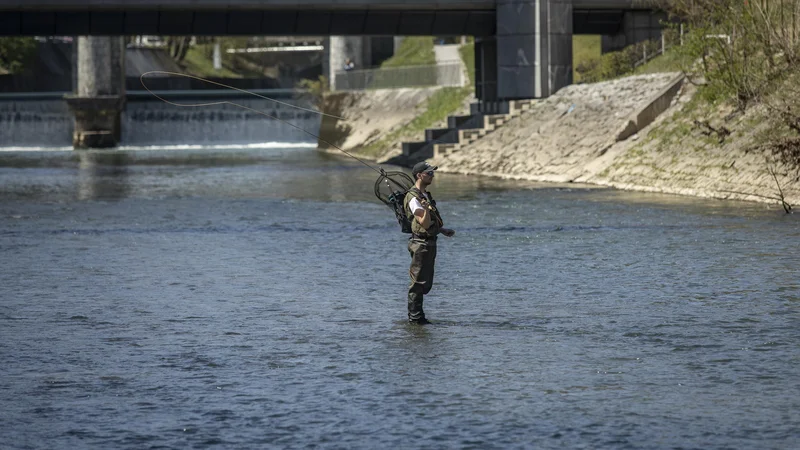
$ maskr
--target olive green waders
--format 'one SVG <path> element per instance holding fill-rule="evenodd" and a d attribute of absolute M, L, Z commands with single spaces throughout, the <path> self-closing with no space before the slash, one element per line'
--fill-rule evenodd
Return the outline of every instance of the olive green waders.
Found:
<path fill-rule="evenodd" d="M 409 240 L 408 249 L 412 257 L 412 261 L 410 267 L 410 283 L 408 297 L 408 320 L 411 322 L 423 322 L 426 320 L 423 308 L 423 296 L 430 291 L 433 283 L 435 258 L 437 249 L 436 242 L 436 238 L 421 238 L 415 237 Z"/>

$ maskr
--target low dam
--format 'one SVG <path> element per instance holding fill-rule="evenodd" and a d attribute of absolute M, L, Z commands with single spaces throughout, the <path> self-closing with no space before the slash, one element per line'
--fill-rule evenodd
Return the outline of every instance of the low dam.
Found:
<path fill-rule="evenodd" d="M 274 96 L 280 103 L 265 99 L 202 94 L 169 95 L 169 100 L 183 105 L 219 103 L 201 107 L 180 107 L 163 102 L 146 92 L 130 93 L 122 117 L 122 146 L 238 144 L 269 142 L 316 142 L 315 138 L 301 129 L 317 135 L 320 121 L 318 114 L 293 107 L 311 108 L 310 101 L 295 98 L 289 90 Z M 57 95 L 20 94 L 13 96 L 0 97 L 0 148 L 33 147 L 70 147 L 73 128 L 73 118 L 65 101 Z M 280 119 L 276 120 L 225 102 L 233 102 Z"/>

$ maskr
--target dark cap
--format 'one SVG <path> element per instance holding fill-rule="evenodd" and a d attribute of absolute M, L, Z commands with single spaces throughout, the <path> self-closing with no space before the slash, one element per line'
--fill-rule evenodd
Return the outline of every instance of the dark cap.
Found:
<path fill-rule="evenodd" d="M 412 170 L 412 174 L 415 178 L 417 174 L 432 170 L 434 170 L 438 169 L 438 166 L 433 166 L 424 161 L 423 161 L 414 165 Z"/>

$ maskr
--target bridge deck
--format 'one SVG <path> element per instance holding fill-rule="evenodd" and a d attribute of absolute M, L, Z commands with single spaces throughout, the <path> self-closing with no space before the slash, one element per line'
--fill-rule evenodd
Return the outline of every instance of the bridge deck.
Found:
<path fill-rule="evenodd" d="M 405 11 L 440 10 L 494 10 L 496 5 L 496 0 L 0 0 L 0 10 L 119 10 L 182 10 L 187 11 L 210 10 L 294 10 L 382 10 Z"/>
<path fill-rule="evenodd" d="M 182 10 L 186 11 L 250 9 L 263 10 L 370 10 L 413 11 L 436 10 L 444 11 L 463 10 L 494 10 L 499 0 L 0 0 L 0 10 L 12 11 L 29 10 L 97 10 Z M 638 9 L 648 9 L 641 0 L 571 0 L 575 9 Z"/>
<path fill-rule="evenodd" d="M 410 35 L 461 35 L 490 36 L 496 33 L 496 9 L 498 0 L 0 0 L 0 35 L 260 35 L 283 36 L 306 35 L 362 35 L 385 36 Z M 637 9 L 637 0 L 573 0 L 573 34 L 613 34 L 618 32 L 624 10 Z"/>

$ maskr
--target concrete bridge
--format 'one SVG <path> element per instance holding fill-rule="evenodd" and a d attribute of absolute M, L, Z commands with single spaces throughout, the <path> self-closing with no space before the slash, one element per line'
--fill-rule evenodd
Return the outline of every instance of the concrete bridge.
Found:
<path fill-rule="evenodd" d="M 120 109 L 119 68 L 121 40 L 99 36 L 146 35 L 327 35 L 332 36 L 475 35 L 476 95 L 486 106 L 521 99 L 546 97 L 572 82 L 572 34 L 602 34 L 605 51 L 660 36 L 662 13 L 654 12 L 648 0 L 0 0 L 0 35 L 53 35 L 98 36 L 78 39 L 78 90 L 70 101 L 76 113 L 76 133 L 85 133 L 81 145 L 94 146 L 113 141 L 108 133 L 92 137 L 93 129 L 115 129 L 107 113 L 97 115 L 96 111 L 111 111 Z"/>
<path fill-rule="evenodd" d="M 265 35 L 283 36 L 302 35 L 363 35 L 376 36 L 431 35 L 441 36 L 452 35 L 493 36 L 505 28 L 504 23 L 531 22 L 538 9 L 542 26 L 555 19 L 574 34 L 598 34 L 612 36 L 625 32 L 630 40 L 636 41 L 648 28 L 658 28 L 657 20 L 645 21 L 645 14 L 651 16 L 652 2 L 645 0 L 225 0 L 0 0 L 0 35 Z"/>

